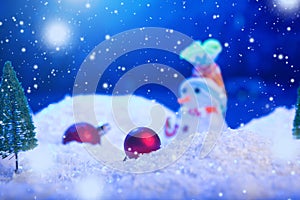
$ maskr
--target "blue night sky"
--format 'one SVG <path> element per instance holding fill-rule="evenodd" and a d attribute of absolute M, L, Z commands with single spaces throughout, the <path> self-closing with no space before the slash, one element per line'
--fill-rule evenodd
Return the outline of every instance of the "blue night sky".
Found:
<path fill-rule="evenodd" d="M 216 62 L 220 65 L 229 99 L 226 120 L 231 127 L 236 127 L 254 118 L 266 115 L 279 106 L 292 107 L 296 101 L 296 90 L 299 85 L 300 43 L 300 4 L 298 0 L 224 0 L 220 1 L 196 0 L 187 1 L 169 0 L 162 1 L 154 0 L 132 0 L 128 1 L 98 0 L 55 0 L 51 1 L 41 0 L 25 0 L 19 1 L 1 0 L 0 7 L 0 65 L 3 66 L 5 61 L 11 61 L 23 86 L 33 112 L 37 112 L 51 104 L 62 99 L 67 95 L 71 95 L 76 75 L 83 61 L 98 44 L 109 39 L 114 35 L 133 28 L 150 27 L 161 27 L 180 32 L 196 40 L 205 40 L 211 37 L 219 40 L 223 46 L 223 50 Z M 187 77 L 191 75 L 191 65 L 169 52 L 163 52 L 153 49 L 141 49 L 122 56 L 112 64 L 110 69 L 100 81 L 99 86 L 108 83 L 108 87 L 99 87 L 97 93 L 110 94 L 116 82 L 128 70 L 150 61 L 167 65 L 174 68 Z M 155 99 L 174 110 L 179 107 L 174 98 L 165 88 L 150 85 L 146 88 L 140 88 L 136 93 L 151 99 Z"/>

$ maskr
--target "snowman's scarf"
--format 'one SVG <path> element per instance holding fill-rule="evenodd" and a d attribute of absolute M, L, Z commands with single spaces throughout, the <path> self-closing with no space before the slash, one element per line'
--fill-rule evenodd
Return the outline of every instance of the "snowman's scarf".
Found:
<path fill-rule="evenodd" d="M 192 74 L 193 77 L 201 77 L 208 78 L 214 81 L 218 86 L 222 88 L 223 91 L 225 91 L 225 88 L 223 80 L 221 73 L 220 67 L 215 63 L 210 63 L 212 64 L 204 65 L 198 65 L 194 66 L 194 68 Z"/>
<path fill-rule="evenodd" d="M 190 115 L 200 117 L 205 117 L 209 114 L 214 113 L 218 113 L 217 108 L 213 106 L 206 106 L 208 107 L 197 108 L 189 109 L 188 112 Z"/>

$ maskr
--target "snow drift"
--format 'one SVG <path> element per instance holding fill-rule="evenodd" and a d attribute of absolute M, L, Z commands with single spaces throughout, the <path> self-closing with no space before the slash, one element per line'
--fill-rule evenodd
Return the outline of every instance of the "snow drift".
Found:
<path fill-rule="evenodd" d="M 40 146 L 31 151 L 20 153 L 21 174 L 13 175 L 14 160 L 0 160 L 0 199 L 20 198 L 25 199 L 164 199 L 256 199 L 289 199 L 300 198 L 299 184 L 300 180 L 300 146 L 299 141 L 293 140 L 291 131 L 294 111 L 283 108 L 279 108 L 268 116 L 253 121 L 238 130 L 226 129 L 218 140 L 217 144 L 211 153 L 203 159 L 199 157 L 199 153 L 204 134 L 197 133 L 187 149 L 185 149 L 179 159 L 172 159 L 172 153 L 183 148 L 179 140 L 170 148 L 163 148 L 171 142 L 160 133 L 159 133 L 164 145 L 161 150 L 142 156 L 138 159 L 130 159 L 124 162 L 123 142 L 126 135 L 119 128 L 122 123 L 114 124 L 114 117 L 111 111 L 110 97 L 97 95 L 95 99 L 95 115 L 98 121 L 111 123 L 112 130 L 104 136 L 101 145 L 95 146 L 73 142 L 67 145 L 62 145 L 62 135 L 69 126 L 77 121 L 84 121 L 96 125 L 94 120 L 89 121 L 84 106 L 75 108 L 82 113 L 75 120 L 73 111 L 72 98 L 68 97 L 58 103 L 51 105 L 33 117 Z M 129 106 L 131 120 L 135 122 L 135 126 L 151 126 L 151 111 L 154 104 L 164 111 L 163 117 L 175 114 L 163 106 L 141 97 L 132 97 L 133 104 Z M 130 173 L 136 171 L 143 172 L 144 167 L 153 166 L 152 170 L 164 160 L 173 160 L 172 162 L 156 170 L 142 173 Z M 115 148 L 110 152 L 100 150 L 108 143 Z M 131 129 L 125 122 L 124 130 Z M 123 108 L 118 108 L 121 116 Z M 85 95 L 77 98 L 87 98 Z"/>

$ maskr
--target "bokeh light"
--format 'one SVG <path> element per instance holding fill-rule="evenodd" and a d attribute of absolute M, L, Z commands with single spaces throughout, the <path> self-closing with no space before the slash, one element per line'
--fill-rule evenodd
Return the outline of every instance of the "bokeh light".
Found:
<path fill-rule="evenodd" d="M 70 30 L 67 24 L 63 22 L 53 22 L 49 24 L 45 27 L 44 34 L 46 44 L 52 47 L 58 48 L 65 45 L 69 40 L 70 38 Z"/>
<path fill-rule="evenodd" d="M 299 8 L 299 6 L 300 0 L 277 0 L 278 6 L 279 6 L 281 10 L 288 11 L 293 11 Z"/>

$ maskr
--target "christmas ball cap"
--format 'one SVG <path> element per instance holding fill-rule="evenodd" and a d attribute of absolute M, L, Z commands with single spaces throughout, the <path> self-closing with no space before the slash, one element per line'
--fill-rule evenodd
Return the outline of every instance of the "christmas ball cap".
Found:
<path fill-rule="evenodd" d="M 97 129 L 98 133 L 102 136 L 108 133 L 111 128 L 110 124 L 108 123 L 104 123 L 100 122 L 99 124 L 98 122 Z"/>

